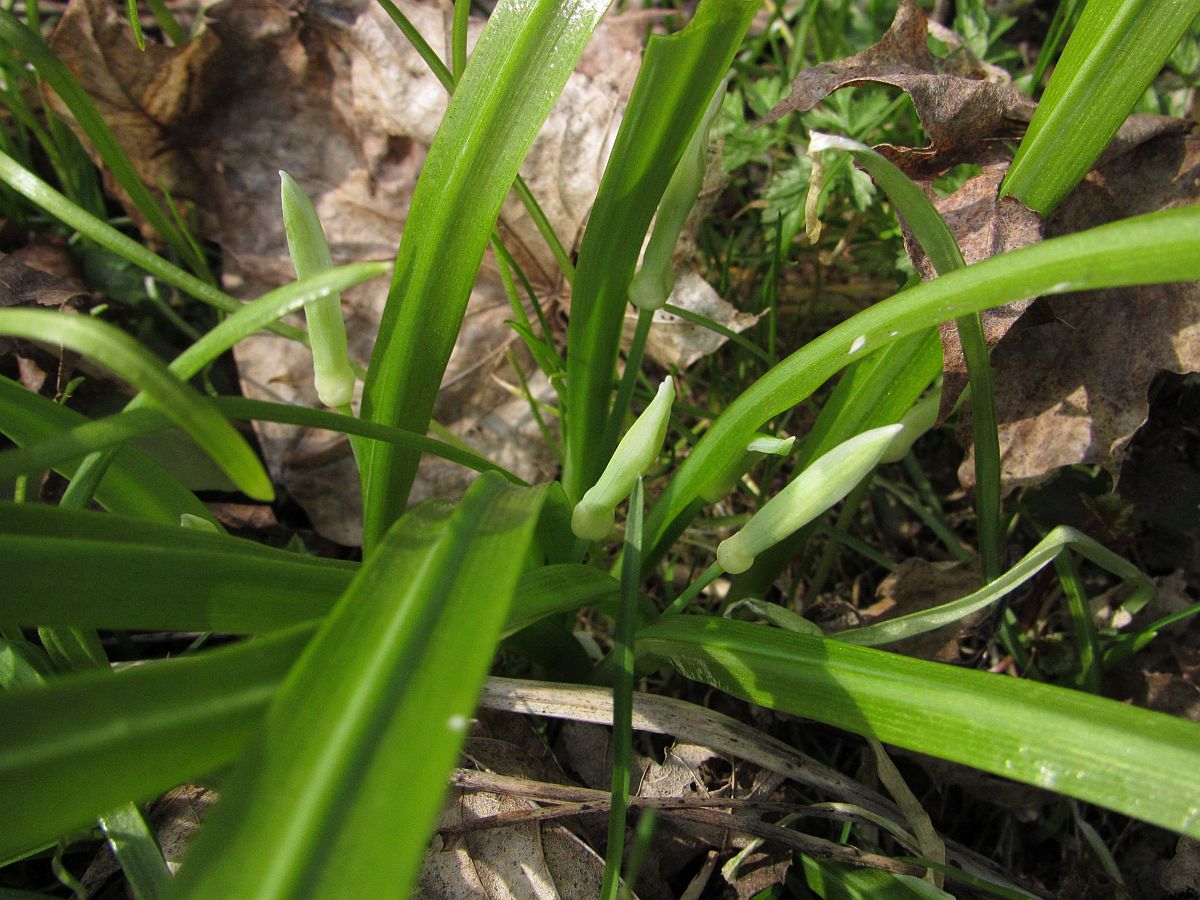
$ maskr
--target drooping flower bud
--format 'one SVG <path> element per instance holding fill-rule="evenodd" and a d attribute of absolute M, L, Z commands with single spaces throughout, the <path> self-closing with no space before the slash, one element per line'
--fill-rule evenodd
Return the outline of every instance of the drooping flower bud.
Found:
<path fill-rule="evenodd" d="M 637 478 L 645 473 L 657 457 L 663 445 L 675 392 L 672 377 L 666 376 L 654 398 L 620 441 L 613 455 L 597 482 L 584 495 L 574 509 L 572 517 L 572 529 L 577 537 L 587 540 L 601 540 L 609 534 L 615 523 L 615 508 L 630 494 Z"/>
<path fill-rule="evenodd" d="M 893 440 L 904 428 L 897 424 L 869 430 L 847 440 L 820 457 L 760 509 L 740 531 L 720 544 L 717 550 L 717 562 L 727 573 L 738 574 L 750 568 L 759 554 L 784 539 L 827 510 L 852 490 L 878 462 Z"/>
<path fill-rule="evenodd" d="M 331 294 L 304 304 L 311 348 L 313 355 L 315 383 L 319 399 L 327 408 L 342 409 L 352 401 L 355 377 L 349 361 L 345 328 L 338 294 Z M 280 170 L 283 219 L 289 250 L 298 280 L 332 269 L 332 260 L 328 244 L 314 206 L 307 195 L 290 175 Z"/>

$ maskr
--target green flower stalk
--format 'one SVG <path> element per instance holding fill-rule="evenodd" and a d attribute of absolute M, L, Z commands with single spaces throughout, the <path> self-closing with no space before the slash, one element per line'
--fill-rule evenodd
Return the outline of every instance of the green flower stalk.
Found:
<path fill-rule="evenodd" d="M 572 529 L 576 536 L 585 540 L 601 540 L 610 533 L 615 523 L 615 508 L 630 494 L 637 479 L 647 471 L 657 457 L 663 445 L 675 392 L 672 377 L 666 376 L 654 398 L 621 440 L 599 479 L 584 495 L 574 509 L 572 517 Z"/>
<path fill-rule="evenodd" d="M 672 259 L 679 236 L 703 186 L 705 171 L 709 127 L 721 105 L 726 90 L 723 84 L 716 92 L 669 182 L 658 207 L 653 228 L 643 256 L 642 266 L 629 285 L 629 300 L 641 310 L 653 312 L 666 304 L 675 282 Z"/>
<path fill-rule="evenodd" d="M 752 566 L 757 555 L 786 538 L 831 507 L 848 493 L 875 467 L 904 427 L 900 423 L 866 431 L 844 442 L 820 457 L 766 504 L 740 531 L 720 544 L 717 549 L 717 563 L 726 573 L 739 574 Z"/>
<path fill-rule="evenodd" d="M 305 311 L 314 365 L 315 384 L 319 399 L 325 406 L 347 412 L 353 395 L 355 377 L 349 361 L 346 335 L 339 294 L 334 293 L 306 304 Z M 283 219 L 289 250 L 298 280 L 332 269 L 332 260 L 328 244 L 315 209 L 309 197 L 290 175 L 280 170 Z"/>

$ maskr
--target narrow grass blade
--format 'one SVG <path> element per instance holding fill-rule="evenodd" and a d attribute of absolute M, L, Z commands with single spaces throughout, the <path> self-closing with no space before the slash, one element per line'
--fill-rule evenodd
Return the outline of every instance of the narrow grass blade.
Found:
<path fill-rule="evenodd" d="M 608 0 L 502 0 L 493 13 L 455 90 L 414 193 L 366 383 L 362 417 L 377 423 L 423 433 L 427 429 L 440 382 L 460 327 L 471 288 L 502 203 L 533 140 L 606 7 Z M 364 462 L 364 542 L 369 548 L 403 511 L 420 456 L 403 448 L 376 444 Z"/>
<path fill-rule="evenodd" d="M 42 209 L 91 240 L 187 295 L 226 312 L 234 312 L 242 306 L 241 302 L 210 284 L 176 267 L 145 247 L 89 213 L 55 190 L 5 153 L 0 152 L 0 180 Z M 308 338 L 303 331 L 286 325 L 276 325 L 273 330 L 290 339 L 306 342 Z"/>
<path fill-rule="evenodd" d="M 751 0 L 702 0 L 688 26 L 675 35 L 650 39 L 581 243 L 572 297 L 572 314 L 568 328 L 566 454 L 563 484 L 570 498 L 577 501 L 598 476 L 613 447 L 602 445 L 627 293 L 646 230 L 682 155 L 720 83 L 759 5 Z"/>
<path fill-rule="evenodd" d="M 368 561 L 283 684 L 256 739 L 241 760 L 180 875 L 178 896 L 190 898 L 247 895 L 263 898 L 344 896 L 347 883 L 364 896 L 407 895 L 416 877 L 446 789 L 446 783 L 489 666 L 537 522 L 544 490 L 510 487 L 498 476 L 482 475 L 434 534 L 401 518 Z"/>
<path fill-rule="evenodd" d="M 1066 689 L 914 659 L 807 635 L 784 632 L 754 624 L 697 616 L 675 616 L 642 630 L 638 636 L 639 654 L 668 661 L 683 674 L 754 703 L 812 719 L 904 748 L 949 760 L 1085 800 L 1193 837 L 1200 836 L 1200 724 Z"/>
<path fill-rule="evenodd" d="M 653 559 L 665 551 L 660 539 L 709 482 L 720 477 L 725 460 L 745 446 L 765 421 L 804 400 L 824 381 L 845 366 L 906 335 L 929 328 L 939 322 L 1026 297 L 1136 284 L 1200 280 L 1200 207 L 1185 207 L 1128 219 L 997 256 L 904 291 L 850 318 L 804 346 L 760 378 L 726 409 L 685 460 L 649 516 L 647 528 Z"/>
<path fill-rule="evenodd" d="M 1133 565 L 1110 551 L 1088 536 L 1067 526 L 1059 526 L 1049 533 L 1011 569 L 970 595 L 929 609 L 859 628 L 850 629 L 832 636 L 837 640 L 865 646 L 885 645 L 953 623 L 994 604 L 1032 578 L 1067 549 L 1072 549 L 1088 560 L 1121 578 L 1135 589 L 1135 595 L 1125 602 L 1131 607 L 1139 607 L 1152 597 L 1155 590 L 1153 582 Z"/>
<path fill-rule="evenodd" d="M 1049 215 L 1088 172 L 1170 56 L 1186 29 L 1200 12 L 1199 0 L 1089 0 L 1065 47 L 1000 189 L 1000 196 L 1014 196 L 1042 215 Z"/>
<path fill-rule="evenodd" d="M 72 73 L 54 54 L 42 38 L 7 10 L 0 10 L 0 39 L 19 51 L 67 106 L 106 166 L 144 217 L 202 280 L 212 281 L 204 256 L 198 255 L 141 181 L 134 168 L 112 131 Z"/>
<path fill-rule="evenodd" d="M 100 817 L 99 823 L 112 851 L 123 871 L 136 900 L 164 900 L 169 894 L 172 883 L 172 876 L 166 865 L 161 851 L 145 818 L 136 805 L 126 804 Z"/>
<path fill-rule="evenodd" d="M 194 438 L 197 442 L 247 495 L 260 500 L 271 500 L 274 495 L 273 487 L 256 454 L 221 415 L 200 395 L 170 373 L 160 361 L 124 332 L 100 320 L 40 310 L 0 309 L 0 334 L 59 344 L 94 360 L 145 392 L 153 402 Z"/>
<path fill-rule="evenodd" d="M 210 512 L 182 483 L 158 463 L 133 448 L 126 447 L 119 452 L 101 480 L 96 495 L 98 502 L 112 512 L 175 525 L 184 512 L 216 523 Z M 0 377 L 0 431 L 20 446 L 54 438 L 58 435 L 86 425 L 89 420 L 80 414 L 33 393 L 9 379 Z M 65 477 L 73 477 L 77 467 L 71 463 L 56 467 Z"/>

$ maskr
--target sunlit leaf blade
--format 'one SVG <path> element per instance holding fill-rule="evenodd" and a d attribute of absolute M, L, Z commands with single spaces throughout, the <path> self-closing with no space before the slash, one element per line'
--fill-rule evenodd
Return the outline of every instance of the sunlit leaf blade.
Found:
<path fill-rule="evenodd" d="M 287 633 L 196 657 L 138 667 L 120 673 L 96 672 L 60 679 L 46 688 L 24 691 L 0 698 L 0 803 L 7 812 L 5 826 L 0 832 L 0 856 L 12 855 L 75 829 L 88 827 L 98 815 L 131 798 L 144 800 L 181 782 L 209 773 L 230 761 L 242 747 L 280 681 L 313 631 L 308 626 Z"/>
<path fill-rule="evenodd" d="M 764 422 L 807 398 L 817 387 L 843 367 L 901 337 L 966 314 L 1032 296 L 1137 284 L 1200 280 L 1200 207 L 1191 206 L 1136 217 L 1003 254 L 910 288 L 859 313 L 831 329 L 786 358 L 741 394 L 722 414 L 694 448 L 659 499 L 647 522 L 647 539 L 656 559 L 665 550 L 660 541 L 676 517 L 687 510 L 708 482 L 722 475 L 724 461 L 742 449 Z"/>
<path fill-rule="evenodd" d="M 4 596 L 0 597 L 0 620 L 26 626 L 84 626 L 113 629 L 208 631 L 259 633 L 325 615 L 349 583 L 357 566 L 287 552 L 229 536 L 135 521 L 116 516 L 28 504 L 0 504 L 0 566 L 6 575 Z"/>
<path fill-rule="evenodd" d="M 609 0 L 504 0 L 496 6 L 456 88 L 416 186 L 397 258 L 396 270 L 369 368 L 362 415 L 373 422 L 423 433 L 428 426 L 439 385 L 460 327 L 469 294 L 502 203 L 533 140 L 581 54 Z M 375 444 L 364 461 L 364 542 L 369 548 L 403 511 L 420 456 L 407 448 Z"/>
<path fill-rule="evenodd" d="M 118 454 L 101 481 L 95 497 L 101 505 L 116 513 L 177 525 L 181 514 L 187 513 L 215 522 L 206 507 L 182 483 L 159 464 L 133 448 L 125 448 Z M 54 438 L 58 435 L 89 423 L 85 416 L 29 391 L 9 379 L 0 377 L 0 430 L 16 444 L 25 445 Z M 66 463 L 55 468 L 69 478 L 78 467 Z"/>
<path fill-rule="evenodd" d="M 0 804 L 20 814 L 21 827 L 0 832 L 0 854 L 11 855 L 87 824 L 99 814 L 132 797 L 144 799 L 225 765 L 243 744 L 316 626 L 310 622 L 229 648 L 180 659 L 149 663 L 115 673 L 96 673 L 58 678 L 46 686 L 0 700 Z M 573 565 L 533 569 L 519 577 L 504 634 L 511 633 L 548 614 L 609 597 L 616 584 L 605 574 Z M 110 550 L 119 566 L 124 552 L 136 557 L 166 530 L 110 516 L 55 509 L 37 512 L 8 504 L 2 517 L 8 531 L 53 536 L 57 521 L 63 533 L 88 540 L 103 537 L 106 529 L 115 538 Z M 180 580 L 130 578 L 128 585 L 152 622 L 163 618 L 152 607 L 173 602 L 167 597 Z M 206 538 L 200 544 L 239 549 L 249 570 L 276 553 L 246 541 L 190 532 L 188 538 Z M 408 514 L 423 519 L 425 530 L 435 532 L 447 521 L 445 507 L 424 506 Z M 106 608 L 92 608 L 83 597 L 68 601 L 52 598 L 51 604 L 68 602 L 101 625 L 109 614 Z M 66 582 L 44 566 L 41 573 L 47 592 Z M 133 617 L 136 604 L 126 601 L 116 612 Z M 22 647 L 0 647 L 0 667 L 6 660 L 5 652 L 22 653 Z M 332 609 L 338 595 L 330 593 L 325 606 Z M 479 602 L 491 602 L 493 595 L 486 591 Z M 310 570 L 318 584 L 325 576 Z M 340 565 L 315 561 L 314 566 Z M 231 611 L 244 620 L 246 612 Z"/>
<path fill-rule="evenodd" d="M 410 516 L 400 519 L 367 562 L 282 686 L 261 728 L 224 789 L 224 797 L 193 849 L 178 881 L 179 897 L 343 897 L 349 883 L 360 896 L 406 896 L 416 876 L 445 794 L 446 777 L 455 760 L 495 648 L 538 518 L 544 489 L 511 487 L 497 475 L 482 475 L 461 502 L 432 527 Z"/>
<path fill-rule="evenodd" d="M 1199 0 L 1089 0 L 1065 47 L 1000 190 L 1001 196 L 1012 195 L 1043 215 L 1049 215 L 1088 172 L 1170 56 L 1185 31 L 1200 11 Z"/>
<path fill-rule="evenodd" d="M 146 393 L 150 399 L 195 440 L 247 495 L 260 500 L 271 500 L 274 495 L 273 487 L 258 457 L 245 441 L 206 399 L 170 373 L 160 361 L 133 339 L 115 327 L 97 319 L 42 310 L 0 309 L 0 334 L 63 345 L 103 365 Z"/>
<path fill-rule="evenodd" d="M 709 684 L 754 703 L 819 721 L 898 746 L 957 762 L 1093 803 L 1194 837 L 1200 835 L 1200 724 L 1063 688 L 939 664 L 750 623 L 697 616 L 675 616 L 652 625 L 638 634 L 638 653 L 668 661 L 687 677 Z"/>
<path fill-rule="evenodd" d="M 580 246 L 568 331 L 565 490 L 575 502 L 598 476 L 613 448 L 602 445 L 628 288 L 648 226 L 671 177 L 759 6 L 756 0 L 702 0 L 688 26 L 677 34 L 650 38 L 635 86 L 629 101 Z"/>

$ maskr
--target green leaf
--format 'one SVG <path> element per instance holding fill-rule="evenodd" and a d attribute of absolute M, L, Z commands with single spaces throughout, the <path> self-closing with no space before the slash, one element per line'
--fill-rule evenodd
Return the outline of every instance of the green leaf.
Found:
<path fill-rule="evenodd" d="M 59 344 L 94 360 L 146 393 L 149 398 L 196 441 L 248 496 L 261 500 L 274 499 L 273 487 L 258 457 L 245 441 L 206 399 L 170 373 L 162 363 L 133 339 L 115 327 L 97 319 L 42 310 L 0 308 L 0 334 Z"/>
<path fill-rule="evenodd" d="M 226 535 L 136 521 L 117 516 L 29 504 L 0 504 L 0 565 L 6 572 L 6 591 L 0 605 L 0 619 L 27 626 L 84 626 L 96 628 L 260 633 L 325 615 L 353 577 L 356 566 L 275 549 Z"/>
<path fill-rule="evenodd" d="M 678 616 L 662 620 L 638 633 L 638 654 L 668 661 L 683 674 L 754 703 L 812 719 L 904 748 L 960 763 L 1087 801 L 1195 837 L 1200 835 L 1200 724 L 1053 686 L 908 658 L 818 637 L 781 631 L 754 624 L 699 616 Z"/>
<path fill-rule="evenodd" d="M 1200 11 L 1200 0 L 1089 0 L 1065 47 L 1000 189 L 1000 196 L 1013 196 L 1044 216 L 1049 215 L 1088 172 L 1165 63 L 1188 27 Z"/>
<path fill-rule="evenodd" d="M 859 313 L 804 346 L 761 377 L 724 411 L 690 453 L 649 515 L 647 531 L 653 559 L 665 552 L 662 539 L 710 481 L 719 478 L 729 457 L 740 451 L 767 420 L 799 403 L 838 370 L 898 339 L 950 319 L 1026 297 L 1137 284 L 1200 280 L 1200 207 L 1192 206 L 1131 218 L 1000 255 L 910 288 Z"/>
<path fill-rule="evenodd" d="M 96 671 L 58 679 L 44 689 L 22 691 L 0 698 L 0 729 L 6 737 L 0 747 L 0 802 L 8 812 L 5 827 L 0 833 L 0 858 L 40 845 L 74 829 L 88 827 L 98 816 L 131 798 L 145 800 L 182 782 L 209 773 L 232 760 L 246 740 L 278 684 L 313 632 L 309 625 L 288 632 L 199 656 L 137 667 L 118 673 Z"/>
<path fill-rule="evenodd" d="M 473 52 L 432 145 L 413 196 L 396 263 L 396 270 L 369 368 L 363 404 L 363 417 L 377 423 L 423 433 L 429 424 L 439 385 L 461 324 L 469 294 L 502 203 L 537 132 L 567 80 L 608 0 L 503 0 L 493 12 Z M 404 448 L 376 444 L 364 460 L 364 543 L 370 548 L 403 511 L 420 455 Z"/>
<path fill-rule="evenodd" d="M 435 518 L 401 518 L 371 556 L 285 681 L 258 733 L 223 790 L 223 797 L 192 849 L 178 881 L 180 897 L 343 897 L 349 884 L 361 896 L 406 896 L 417 876 L 429 836 L 436 824 L 447 782 L 489 666 L 537 521 L 544 489 L 509 487 L 500 476 L 482 475 L 456 508 L 437 507 Z"/>
<path fill-rule="evenodd" d="M 116 513 L 176 525 L 181 514 L 188 513 L 216 523 L 211 514 L 195 495 L 161 465 L 133 448 L 126 447 L 119 452 L 101 480 L 95 497 L 101 505 Z M 87 424 L 89 420 L 72 410 L 31 392 L 9 379 L 0 377 L 0 430 L 19 446 L 52 439 L 58 435 Z M 77 467 L 71 463 L 55 467 L 63 476 L 72 477 Z"/>
<path fill-rule="evenodd" d="M 602 446 L 623 317 L 628 301 L 628 288 L 648 226 L 674 171 L 727 70 L 758 7 L 756 0 L 702 0 L 688 26 L 676 34 L 650 39 L 580 246 L 568 328 L 566 448 L 564 487 L 572 501 L 577 501 L 596 479 L 611 454 L 612 446 Z"/>

